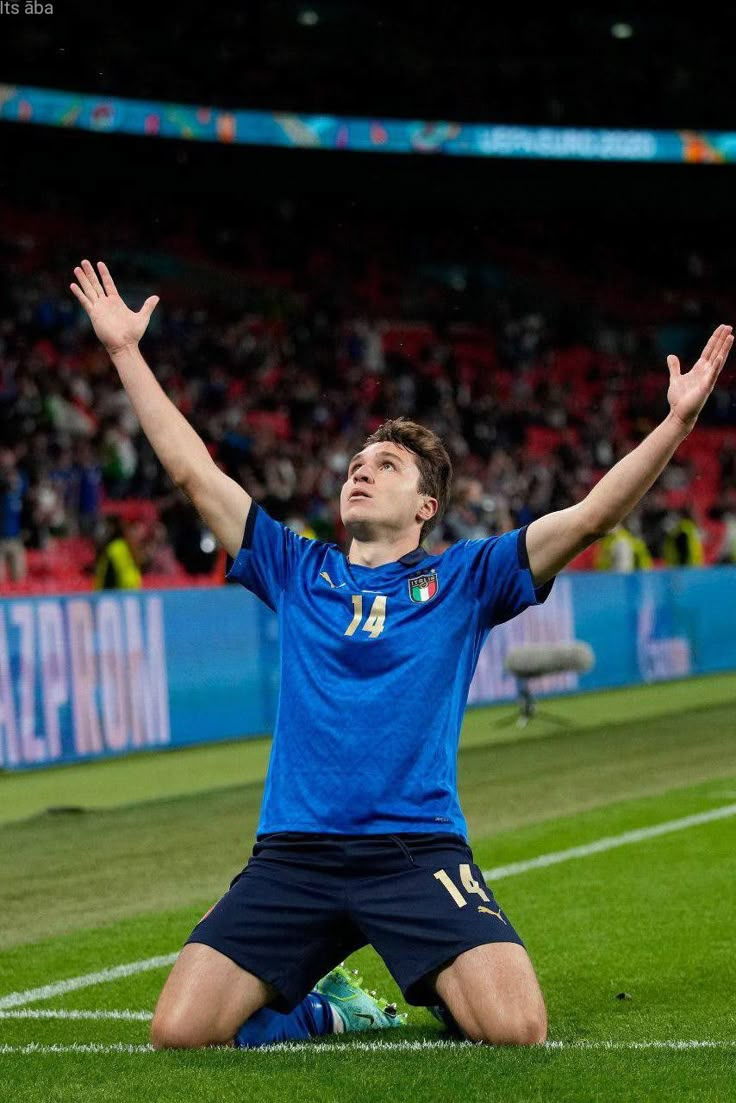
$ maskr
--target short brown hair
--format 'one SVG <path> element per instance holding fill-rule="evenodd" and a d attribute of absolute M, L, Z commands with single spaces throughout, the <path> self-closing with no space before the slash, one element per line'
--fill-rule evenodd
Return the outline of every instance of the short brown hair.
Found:
<path fill-rule="evenodd" d="M 415 455 L 419 471 L 418 492 L 438 499 L 438 508 L 434 516 L 424 522 L 419 536 L 422 541 L 442 517 L 449 501 L 452 479 L 452 464 L 447 451 L 439 437 L 431 430 L 411 420 L 401 417 L 385 422 L 364 441 L 363 447 L 380 442 L 391 442 L 408 450 Z"/>

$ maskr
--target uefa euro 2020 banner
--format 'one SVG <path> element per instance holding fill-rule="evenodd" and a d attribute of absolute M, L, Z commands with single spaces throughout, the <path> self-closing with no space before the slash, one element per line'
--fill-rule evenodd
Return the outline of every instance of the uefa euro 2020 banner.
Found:
<path fill-rule="evenodd" d="M 12 770 L 111 757 L 137 751 L 221 741 L 269 732 L 274 724 L 279 676 L 276 616 L 241 587 L 229 586 L 208 590 L 123 593 L 0 600 L 0 769 Z M 622 686 L 736 669 L 736 642 L 732 611 L 736 606 L 736 568 L 723 567 L 628 574 L 565 574 L 557 580 L 548 602 L 493 630 L 482 651 L 470 693 L 471 706 L 514 699 L 516 681 L 503 670 L 507 649 L 525 643 L 588 642 L 596 655 L 595 667 L 587 674 L 546 675 L 533 686 L 537 692 L 551 694 Z"/>
<path fill-rule="evenodd" d="M 414 120 L 368 117 L 363 118 L 283 112 L 223 109 L 209 106 L 141 100 L 19 85 L 0 84 L 0 120 L 25 124 L 80 129 L 97 133 L 142 135 L 154 139 L 166 138 L 284 148 L 400 154 L 607 162 L 649 163 L 732 164 L 736 159 L 736 133 L 719 131 L 614 129 L 506 125 L 435 120 Z"/>

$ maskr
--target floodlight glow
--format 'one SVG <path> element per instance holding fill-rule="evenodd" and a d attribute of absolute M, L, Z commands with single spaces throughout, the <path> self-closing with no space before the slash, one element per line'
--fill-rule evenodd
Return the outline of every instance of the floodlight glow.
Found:
<path fill-rule="evenodd" d="M 629 23 L 619 22 L 612 25 L 611 30 L 612 37 L 622 40 L 631 38 L 633 35 L 633 28 Z"/>
<path fill-rule="evenodd" d="M 319 21 L 319 16 L 317 12 L 312 9 L 305 9 L 300 12 L 298 16 L 298 22 L 303 26 L 309 26 L 309 27 L 317 25 Z"/>

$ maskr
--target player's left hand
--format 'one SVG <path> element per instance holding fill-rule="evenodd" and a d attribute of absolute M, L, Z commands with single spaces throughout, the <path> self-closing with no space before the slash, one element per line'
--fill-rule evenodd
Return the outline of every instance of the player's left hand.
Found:
<path fill-rule="evenodd" d="M 670 382 L 667 396 L 671 411 L 683 422 L 688 429 L 692 428 L 700 412 L 711 392 L 729 354 L 734 338 L 731 325 L 719 325 L 711 336 L 698 360 L 690 371 L 682 375 L 678 357 L 670 354 L 667 358 L 670 375 Z"/>

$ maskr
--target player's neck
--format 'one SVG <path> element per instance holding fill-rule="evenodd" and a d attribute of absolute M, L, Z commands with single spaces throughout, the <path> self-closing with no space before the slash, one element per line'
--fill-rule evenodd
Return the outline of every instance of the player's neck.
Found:
<path fill-rule="evenodd" d="M 360 540 L 353 538 L 348 553 L 348 559 L 351 564 L 364 567 L 375 568 L 394 562 L 410 552 L 415 550 L 420 542 L 418 533 L 413 533 L 399 537 L 393 541 L 384 539 L 368 540 Z"/>

